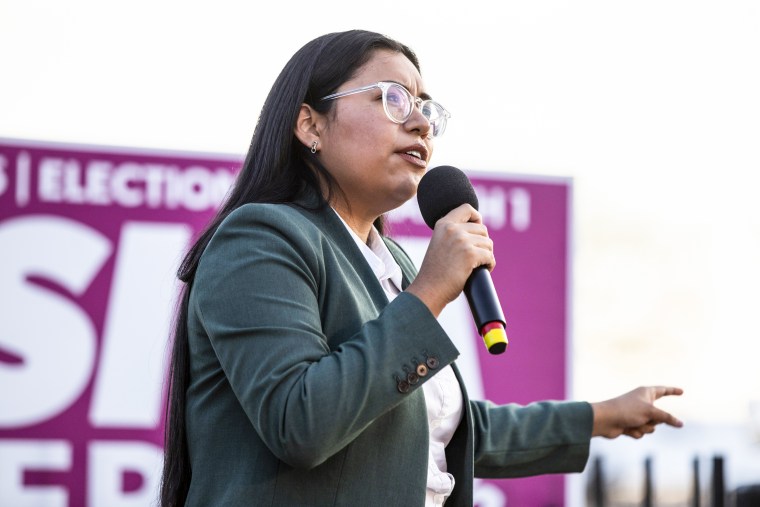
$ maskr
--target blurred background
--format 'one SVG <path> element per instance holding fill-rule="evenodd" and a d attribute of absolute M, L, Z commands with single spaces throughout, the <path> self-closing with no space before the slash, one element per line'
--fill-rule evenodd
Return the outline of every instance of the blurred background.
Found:
<path fill-rule="evenodd" d="M 432 165 L 450 164 L 470 171 L 571 178 L 573 191 L 570 398 L 594 401 L 608 398 L 646 383 L 683 386 L 686 395 L 659 403 L 686 422 L 683 431 L 660 430 L 650 439 L 593 442 L 592 453 L 602 461 L 612 503 L 633 506 L 642 500 L 646 456 L 651 458 L 651 469 L 661 505 L 686 504 L 696 457 L 703 481 L 708 481 L 714 456 L 724 456 L 727 487 L 760 482 L 760 198 L 760 4 L 751 0 L 705 1 L 684 0 L 499 2 L 397 1 L 361 3 L 340 0 L 275 2 L 191 1 L 0 0 L 0 138 L 244 155 L 266 92 L 288 58 L 307 41 L 326 32 L 357 28 L 379 31 L 410 45 L 419 55 L 428 91 L 453 113 L 445 136 L 437 142 Z M 582 506 L 593 469 L 569 481 L 569 503 Z"/>

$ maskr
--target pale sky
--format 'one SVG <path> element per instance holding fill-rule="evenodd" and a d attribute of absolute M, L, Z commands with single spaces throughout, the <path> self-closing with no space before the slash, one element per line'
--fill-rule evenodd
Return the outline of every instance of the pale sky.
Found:
<path fill-rule="evenodd" d="M 593 400 L 610 397 L 641 384 L 662 383 L 684 386 L 688 395 L 662 404 L 689 421 L 741 423 L 748 421 L 749 402 L 760 400 L 760 200 L 755 196 L 760 180 L 760 4 L 753 1 L 655 1 L 439 2 L 276 2 L 263 9 L 261 2 L 0 0 L 0 138 L 234 154 L 244 154 L 266 93 L 287 59 L 311 38 L 330 31 L 361 28 L 383 32 L 411 46 L 419 55 L 427 89 L 454 114 L 445 135 L 437 144 L 432 165 L 450 164 L 472 171 L 567 177 L 573 180 L 573 398 Z"/>

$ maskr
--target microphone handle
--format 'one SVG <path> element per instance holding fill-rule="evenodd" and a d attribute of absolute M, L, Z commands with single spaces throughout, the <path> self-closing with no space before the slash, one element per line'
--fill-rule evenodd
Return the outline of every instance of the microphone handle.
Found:
<path fill-rule="evenodd" d="M 465 284 L 464 291 L 477 327 L 480 333 L 490 354 L 501 354 L 507 349 L 508 340 L 505 328 L 506 322 L 490 273 L 485 267 L 477 267 L 472 273 Z"/>

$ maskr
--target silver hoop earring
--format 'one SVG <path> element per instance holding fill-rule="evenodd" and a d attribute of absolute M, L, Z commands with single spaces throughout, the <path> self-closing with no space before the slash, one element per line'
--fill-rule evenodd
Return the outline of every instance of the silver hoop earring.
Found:
<path fill-rule="evenodd" d="M 310 150 L 312 154 L 316 154 L 317 150 L 318 141 L 314 141 L 311 146 Z"/>

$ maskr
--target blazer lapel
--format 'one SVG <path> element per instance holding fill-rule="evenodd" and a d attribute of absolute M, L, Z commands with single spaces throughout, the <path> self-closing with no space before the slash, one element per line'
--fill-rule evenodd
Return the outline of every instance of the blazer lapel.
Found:
<path fill-rule="evenodd" d="M 405 290 L 411 282 L 416 276 L 417 272 L 417 268 L 411 260 L 408 255 L 399 244 L 389 237 L 383 236 L 383 239 L 395 261 L 401 267 L 402 273 L 402 290 Z"/>
<path fill-rule="evenodd" d="M 297 201 L 295 207 L 320 228 L 328 238 L 345 257 L 347 266 L 352 267 L 362 281 L 372 301 L 378 312 L 382 310 L 389 302 L 387 297 L 381 285 L 355 241 L 335 211 L 327 203 L 315 210 L 313 201 L 304 199 Z"/>

